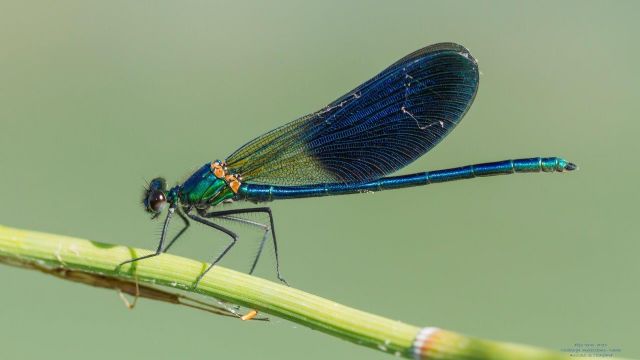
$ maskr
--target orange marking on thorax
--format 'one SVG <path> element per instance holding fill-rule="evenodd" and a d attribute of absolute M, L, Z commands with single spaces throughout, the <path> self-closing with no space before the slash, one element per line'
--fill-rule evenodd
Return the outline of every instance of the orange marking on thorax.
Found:
<path fill-rule="evenodd" d="M 226 164 L 223 162 L 215 161 L 212 162 L 210 167 L 212 172 L 216 177 L 220 179 L 224 179 L 227 184 L 234 193 L 238 193 L 241 183 L 239 176 L 235 175 L 227 174 Z"/>
<path fill-rule="evenodd" d="M 211 170 L 214 175 L 218 178 L 222 179 L 225 178 L 226 172 L 222 164 L 217 161 L 215 161 L 211 163 Z"/>
<path fill-rule="evenodd" d="M 241 184 L 241 183 L 235 175 L 228 175 L 225 177 L 225 181 L 226 181 L 228 185 L 234 193 L 237 193 Z"/>

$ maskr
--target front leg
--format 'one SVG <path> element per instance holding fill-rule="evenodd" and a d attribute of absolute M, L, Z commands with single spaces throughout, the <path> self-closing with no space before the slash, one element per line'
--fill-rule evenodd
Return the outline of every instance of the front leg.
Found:
<path fill-rule="evenodd" d="M 184 226 L 173 238 L 161 252 L 166 253 L 181 235 L 189 228 L 190 224 L 189 220 L 179 208 L 176 208 L 176 212 L 183 221 L 184 222 Z M 191 210 L 187 208 L 186 212 L 188 213 Z"/>
<path fill-rule="evenodd" d="M 163 251 L 163 246 L 166 236 L 169 224 L 174 212 L 175 213 L 176 205 L 172 203 L 168 210 L 168 213 L 166 217 L 164 222 L 160 239 L 158 246 L 155 253 L 139 257 L 125 261 L 116 266 L 116 272 L 125 264 L 130 263 L 160 255 Z M 174 238 L 170 245 L 174 242 L 176 238 Z M 178 234 L 179 236 L 184 230 L 183 231 Z"/>

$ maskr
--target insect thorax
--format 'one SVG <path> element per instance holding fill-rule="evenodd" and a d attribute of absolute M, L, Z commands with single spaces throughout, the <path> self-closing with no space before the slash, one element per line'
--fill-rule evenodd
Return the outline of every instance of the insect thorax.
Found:
<path fill-rule="evenodd" d="M 198 208 L 204 208 L 217 205 L 224 201 L 232 199 L 236 196 L 241 184 L 239 175 L 229 174 L 224 162 L 216 160 L 216 161 L 205 164 L 188 178 L 181 186 L 179 192 L 179 198 L 181 203 L 188 206 L 192 205 Z"/>

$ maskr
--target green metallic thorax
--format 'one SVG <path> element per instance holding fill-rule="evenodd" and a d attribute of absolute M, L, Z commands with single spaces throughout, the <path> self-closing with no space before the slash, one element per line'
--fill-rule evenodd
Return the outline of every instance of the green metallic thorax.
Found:
<path fill-rule="evenodd" d="M 181 185 L 178 190 L 178 197 L 182 205 L 188 206 L 192 205 L 198 208 L 204 208 L 217 205 L 225 200 L 233 198 L 236 195 L 223 179 L 217 178 L 212 172 L 210 168 L 210 164 L 206 164 L 198 170 Z"/>

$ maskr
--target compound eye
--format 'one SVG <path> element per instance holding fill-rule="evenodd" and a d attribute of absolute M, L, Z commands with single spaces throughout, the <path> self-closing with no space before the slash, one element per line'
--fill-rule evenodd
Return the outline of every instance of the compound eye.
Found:
<path fill-rule="evenodd" d="M 148 199 L 149 209 L 157 213 L 161 212 L 166 204 L 167 200 L 165 194 L 161 191 L 157 190 L 153 190 L 149 195 Z"/>

